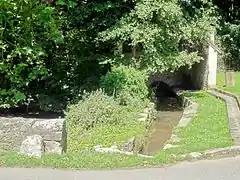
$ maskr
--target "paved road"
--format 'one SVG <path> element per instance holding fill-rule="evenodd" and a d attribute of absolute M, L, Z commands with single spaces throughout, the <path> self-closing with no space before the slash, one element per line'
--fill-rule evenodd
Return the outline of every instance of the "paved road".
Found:
<path fill-rule="evenodd" d="M 14 169 L 0 168 L 0 180 L 240 180 L 240 156 L 233 158 L 228 158 L 220 160 L 209 160 L 194 162 L 195 163 L 186 162 L 179 164 L 166 168 L 161 168 L 139 169 L 130 170 L 96 171 L 75 171 L 44 169 L 26 169 L 16 168 Z"/>

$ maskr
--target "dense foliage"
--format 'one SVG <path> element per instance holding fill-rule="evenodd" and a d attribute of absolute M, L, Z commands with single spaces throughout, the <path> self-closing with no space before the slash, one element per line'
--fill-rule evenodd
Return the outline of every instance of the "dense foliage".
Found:
<path fill-rule="evenodd" d="M 218 34 L 220 38 L 222 44 L 224 63 L 225 61 L 225 68 L 230 69 L 238 71 L 240 70 L 240 51 L 239 53 L 240 45 L 240 1 L 236 0 L 229 0 L 221 1 L 213 0 L 214 4 L 218 7 L 218 11 L 220 16 L 221 24 L 220 28 L 218 30 Z"/>
<path fill-rule="evenodd" d="M 67 117 L 68 121 L 70 121 L 74 124 L 80 126 L 85 130 L 87 130 L 99 124 L 104 123 L 115 123 L 111 117 L 112 116 L 116 113 L 118 105 L 114 100 L 114 98 L 106 95 L 102 90 L 97 90 L 97 91 L 90 93 L 92 94 L 87 95 L 75 105 L 71 106 Z"/>
<path fill-rule="evenodd" d="M 92 128 L 101 124 L 125 124 L 129 121 L 126 118 L 128 113 L 132 111 L 133 107 L 136 110 L 148 104 L 147 97 L 148 94 L 146 82 L 146 74 L 143 72 L 130 67 L 121 66 L 114 68 L 112 72 L 107 73 L 107 75 L 102 77 L 101 84 L 100 86 L 104 89 L 99 89 L 90 93 L 85 92 L 82 99 L 74 105 L 69 106 L 69 110 L 67 114 L 67 118 L 71 125 L 72 126 L 77 126 L 82 128 L 82 130 L 88 130 Z M 134 117 L 134 121 L 135 119 L 138 117 Z"/>
<path fill-rule="evenodd" d="M 147 74 L 142 71 L 136 70 L 135 68 L 131 67 L 120 66 L 118 67 L 114 67 L 111 72 L 109 72 L 104 76 L 102 77 L 100 85 L 106 92 L 109 95 L 114 96 L 121 102 L 119 103 L 125 105 L 128 104 L 132 103 L 137 99 L 143 101 L 147 99 L 148 93 L 147 82 Z"/>
<path fill-rule="evenodd" d="M 27 103 L 32 100 L 31 91 L 34 91 L 33 85 L 40 82 L 51 73 L 46 66 L 46 60 L 47 56 L 46 51 L 48 44 L 54 44 L 62 40 L 61 34 L 58 30 L 58 24 L 54 14 L 54 9 L 43 4 L 41 4 L 36 0 L 3 0 L 0 4 L 0 47 L 1 51 L 0 74 L 0 82 L 1 86 L 0 93 L 0 107 L 9 107 L 23 103 Z"/>
<path fill-rule="evenodd" d="M 140 53 L 140 57 L 130 57 L 128 63 L 134 65 L 135 67 L 148 68 L 152 70 L 158 70 L 162 71 L 171 70 L 175 70 L 184 65 L 191 65 L 201 59 L 200 54 L 201 56 L 202 51 L 201 47 L 203 47 L 208 39 L 211 32 L 213 32 L 217 19 L 213 16 L 211 16 L 213 10 L 210 6 L 204 7 L 204 3 L 200 5 L 198 10 L 195 9 L 193 2 L 184 1 L 180 4 L 178 0 L 141 0 L 136 3 L 134 11 L 131 11 L 128 15 L 123 17 L 116 25 L 101 33 L 100 39 L 104 41 L 113 40 L 118 44 L 128 42 L 128 45 L 136 48 Z"/>
<path fill-rule="evenodd" d="M 96 48 L 94 40 L 99 31 L 104 30 L 113 24 L 123 13 L 128 11 L 131 6 L 128 2 L 111 3 L 107 1 L 98 3 L 81 1 L 66 1 L 58 0 L 53 4 L 49 4 L 35 0 L 2 0 L 0 6 L 1 12 L 0 26 L 1 34 L 0 43 L 1 47 L 0 82 L 1 86 L 0 95 L 0 101 L 1 107 L 10 107 L 33 103 L 38 104 L 41 109 L 58 111 L 69 101 L 75 98 L 78 98 L 84 89 L 95 89 L 98 84 L 100 76 L 109 69 L 106 65 L 99 65 L 100 57 L 110 51 L 111 47 L 107 44 L 102 44 L 103 47 Z"/>
<path fill-rule="evenodd" d="M 100 78 L 114 67 L 122 64 L 144 70 L 158 71 L 175 70 L 182 66 L 190 65 L 202 59 L 203 50 L 210 33 L 214 31 L 217 21 L 215 9 L 210 1 L 202 0 L 189 1 L 185 0 L 103 0 L 99 1 L 89 0 L 82 1 L 76 0 L 48 0 L 44 1 L 32 0 L 2 0 L 0 4 L 0 49 L 1 53 L 0 72 L 0 107 L 8 108 L 18 106 L 35 104 L 43 110 L 50 110 L 58 112 L 69 103 L 82 98 L 83 91 L 95 90 L 99 88 Z"/>

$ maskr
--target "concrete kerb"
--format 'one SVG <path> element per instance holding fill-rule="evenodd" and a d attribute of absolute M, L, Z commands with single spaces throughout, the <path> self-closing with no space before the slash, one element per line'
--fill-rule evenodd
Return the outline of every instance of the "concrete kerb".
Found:
<path fill-rule="evenodd" d="M 211 88 L 211 90 L 214 90 L 218 92 L 226 95 L 229 96 L 233 97 L 236 101 L 238 105 L 239 110 L 240 108 L 240 104 L 239 100 L 237 96 L 227 91 L 222 90 L 217 88 Z"/>
<path fill-rule="evenodd" d="M 234 140 L 234 145 L 240 145 L 240 114 L 239 107 L 240 109 L 239 102 L 237 96 L 225 91 L 217 89 L 218 88 L 214 88 L 208 92 L 210 93 L 210 94 L 220 99 L 226 103 L 227 109 L 228 118 L 230 133 Z"/>
<path fill-rule="evenodd" d="M 182 157 L 186 160 L 194 161 L 195 160 L 210 159 L 214 158 L 230 156 L 238 154 L 240 154 L 240 146 L 229 146 L 231 147 L 220 148 L 212 149 L 201 152 L 193 152 L 186 154 L 180 156 Z"/>
<path fill-rule="evenodd" d="M 240 145 L 237 144 L 239 143 L 235 143 L 234 145 L 229 147 L 221 148 L 212 149 L 201 152 L 193 152 L 183 155 L 180 156 L 184 158 L 184 159 L 191 160 L 196 160 L 212 158 L 220 156 L 232 155 L 239 154 L 240 152 Z M 240 109 L 240 104 L 238 99 L 235 95 L 230 93 L 216 88 L 212 88 L 211 90 L 214 90 L 227 96 L 233 97 L 235 101 L 236 101 L 238 106 L 237 108 Z M 226 102 L 226 101 L 223 97 L 217 96 L 212 93 L 208 91 L 208 93 Z M 239 132 L 240 130 L 240 129 L 238 130 Z M 168 143 L 167 145 L 169 145 Z M 173 153 L 172 155 L 174 155 Z M 228 117 L 229 119 L 229 116 Z M 230 119 L 229 120 L 230 122 Z M 231 126 L 230 127 L 231 129 Z"/>

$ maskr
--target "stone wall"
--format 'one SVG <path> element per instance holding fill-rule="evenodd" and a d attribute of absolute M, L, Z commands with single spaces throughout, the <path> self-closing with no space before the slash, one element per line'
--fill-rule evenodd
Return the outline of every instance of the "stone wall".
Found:
<path fill-rule="evenodd" d="M 216 86 L 217 65 L 218 63 L 218 50 L 215 46 L 215 37 L 214 33 L 212 34 L 211 35 L 208 44 L 209 45 L 204 48 L 205 49 L 202 53 L 203 60 L 198 63 L 194 64 L 191 70 L 192 78 L 194 84 L 197 90 L 198 89 L 205 89 L 210 88 Z"/>
<path fill-rule="evenodd" d="M 196 63 L 192 66 L 191 71 L 191 76 L 193 85 L 195 89 L 205 89 L 203 88 L 207 87 L 207 72 L 208 74 L 207 65 L 207 61 L 205 60 L 203 60 L 198 63 Z"/>
<path fill-rule="evenodd" d="M 0 150 L 7 151 L 14 151 L 19 152 L 23 141 L 29 136 L 38 135 L 42 137 L 44 148 L 44 153 L 55 153 L 60 154 L 66 150 L 66 144 L 67 140 L 65 119 L 44 119 L 34 118 L 12 117 L 0 117 Z"/>
<path fill-rule="evenodd" d="M 181 85 L 182 79 L 180 74 L 179 76 L 179 72 L 175 72 L 173 73 L 169 72 L 163 73 L 158 72 L 154 73 L 150 74 L 150 75 L 148 79 L 149 84 L 151 84 L 156 81 L 160 81 L 165 83 L 169 85 L 170 86 L 176 86 Z"/>

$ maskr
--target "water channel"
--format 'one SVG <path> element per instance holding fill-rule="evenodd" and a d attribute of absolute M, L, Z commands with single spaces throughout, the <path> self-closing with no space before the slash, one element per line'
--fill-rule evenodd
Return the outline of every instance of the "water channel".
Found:
<path fill-rule="evenodd" d="M 149 138 L 143 149 L 142 154 L 149 155 L 153 155 L 157 152 L 162 149 L 167 140 L 171 137 L 173 129 L 178 123 L 182 115 L 183 111 L 183 109 L 180 102 L 175 98 L 166 98 L 162 100 L 157 104 L 157 110 L 156 119 L 152 124 L 150 131 Z"/>

